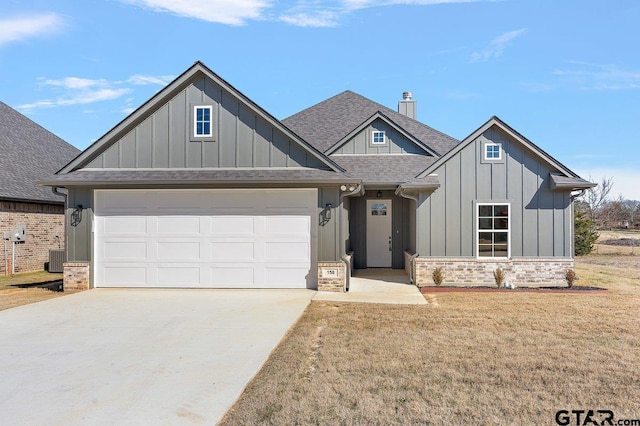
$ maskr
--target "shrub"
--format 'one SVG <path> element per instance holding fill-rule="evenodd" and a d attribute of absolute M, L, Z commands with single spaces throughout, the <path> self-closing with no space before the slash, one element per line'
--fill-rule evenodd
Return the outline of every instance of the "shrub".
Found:
<path fill-rule="evenodd" d="M 586 213 L 582 211 L 575 211 L 574 227 L 575 231 L 575 255 L 587 255 L 592 252 L 594 243 L 596 242 L 599 236 L 598 232 L 595 230 L 594 223 L 588 218 Z"/>
<path fill-rule="evenodd" d="M 441 267 L 436 267 L 433 272 L 432 275 L 433 280 L 436 285 L 439 286 L 443 283 L 444 277 L 443 271 Z"/>
<path fill-rule="evenodd" d="M 576 275 L 574 270 L 572 269 L 568 269 L 565 274 L 565 278 L 567 282 L 568 286 L 568 287 L 572 287 L 573 283 L 576 278 Z"/>
<path fill-rule="evenodd" d="M 495 282 L 498 288 L 502 287 L 503 283 L 505 279 L 505 275 L 502 269 L 501 268 L 497 268 L 493 273 Z"/>

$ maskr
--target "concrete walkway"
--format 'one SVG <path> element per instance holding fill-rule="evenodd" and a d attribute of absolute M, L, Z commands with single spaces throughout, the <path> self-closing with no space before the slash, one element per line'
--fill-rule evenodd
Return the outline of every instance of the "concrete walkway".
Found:
<path fill-rule="evenodd" d="M 0 312 L 0 416 L 3 425 L 144 425 L 216 424 L 239 396 L 247 383 L 258 371 L 288 330 L 305 309 L 315 292 L 306 290 L 133 290 L 97 289 L 7 310 Z"/>
<path fill-rule="evenodd" d="M 315 301 L 326 301 L 372 303 L 405 304 L 427 304 L 427 302 L 416 286 L 410 284 L 409 278 L 403 270 L 381 269 L 376 269 L 373 268 L 364 270 L 356 270 L 350 281 L 350 288 L 347 293 L 327 292 L 318 292 L 313 299 Z"/>

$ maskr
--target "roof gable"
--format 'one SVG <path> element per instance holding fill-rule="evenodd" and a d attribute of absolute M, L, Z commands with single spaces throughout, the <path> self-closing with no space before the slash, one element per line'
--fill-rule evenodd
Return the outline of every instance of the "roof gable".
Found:
<path fill-rule="evenodd" d="M 337 144 L 377 113 L 386 117 L 398 127 L 438 155 L 442 155 L 454 147 L 459 141 L 432 128 L 351 91 L 345 91 L 285 119 L 282 122 L 319 150 L 326 153 Z"/>
<path fill-rule="evenodd" d="M 0 198 L 14 200 L 63 203 L 64 199 L 53 194 L 50 188 L 40 186 L 36 182 L 49 177 L 65 164 L 75 157 L 80 151 L 60 138 L 0 101 L 0 168 Z"/>
<path fill-rule="evenodd" d="M 423 143 L 394 122 L 382 112 L 378 111 L 356 128 L 350 132 L 325 152 L 328 155 L 344 153 L 346 144 L 357 142 L 353 140 L 359 136 L 364 137 L 364 145 L 369 146 L 367 141 L 370 135 L 362 132 L 377 130 L 390 130 L 394 133 L 398 134 L 400 138 L 408 141 L 408 144 L 403 144 L 401 140 L 398 141 L 390 140 L 386 147 L 389 153 L 393 153 L 393 146 L 397 147 L 398 153 L 403 153 L 424 154 L 434 156 L 438 155 L 433 149 Z M 387 134 L 386 136 L 389 140 L 391 135 Z M 385 123 L 381 127 L 380 123 Z M 379 153 L 378 148 L 375 153 Z"/>
<path fill-rule="evenodd" d="M 169 169 L 238 168 L 307 167 L 342 172 L 341 168 L 200 62 L 196 63 L 89 147 L 79 156 L 60 170 L 59 175 L 81 169 Z M 192 134 L 195 107 L 206 106 L 211 108 L 211 125 L 214 129 L 210 138 L 200 138 Z"/>
<path fill-rule="evenodd" d="M 538 157 L 566 177 L 578 178 L 580 177 L 565 166 L 525 137 L 504 122 L 496 116 L 492 116 L 489 120 L 468 136 L 461 141 L 455 148 L 449 151 L 417 176 L 417 178 L 423 178 L 434 172 L 436 169 L 453 157 L 469 145 L 474 142 L 487 131 L 495 126 L 512 139 L 516 141 L 531 151 Z"/>

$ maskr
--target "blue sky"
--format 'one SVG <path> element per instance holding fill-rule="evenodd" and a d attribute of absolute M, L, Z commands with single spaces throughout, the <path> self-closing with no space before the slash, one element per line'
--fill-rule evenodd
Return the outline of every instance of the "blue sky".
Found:
<path fill-rule="evenodd" d="M 584 178 L 614 177 L 613 195 L 640 200 L 640 52 L 640 2 L 631 0 L 332 0 L 3 0 L 0 10 L 0 99 L 82 150 L 97 139 L 198 59 L 280 120 L 348 88 L 395 110 L 403 91 L 411 90 L 418 103 L 418 120 L 461 140 L 495 114 Z"/>

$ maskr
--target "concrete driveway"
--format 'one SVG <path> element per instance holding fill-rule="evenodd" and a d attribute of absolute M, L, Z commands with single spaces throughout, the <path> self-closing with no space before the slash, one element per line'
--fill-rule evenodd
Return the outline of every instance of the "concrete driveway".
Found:
<path fill-rule="evenodd" d="M 0 312 L 0 411 L 3 424 L 38 425 L 102 424 L 107 425 L 134 425 L 215 424 L 238 397 L 247 383 L 257 372 L 287 331 L 304 310 L 316 292 L 308 290 L 129 290 L 97 289 Z"/>

